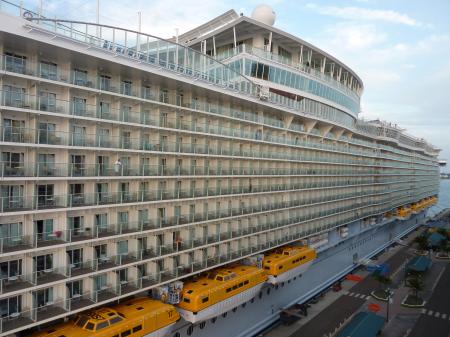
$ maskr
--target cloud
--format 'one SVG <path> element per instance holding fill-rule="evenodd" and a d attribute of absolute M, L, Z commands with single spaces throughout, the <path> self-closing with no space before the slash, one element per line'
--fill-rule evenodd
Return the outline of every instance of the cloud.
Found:
<path fill-rule="evenodd" d="M 389 10 L 370 9 L 351 6 L 346 7 L 328 6 L 320 6 L 309 2 L 305 7 L 322 15 L 332 16 L 350 20 L 375 21 L 382 21 L 410 26 L 422 26 L 423 24 L 407 15 L 395 11 Z"/>
<path fill-rule="evenodd" d="M 375 26 L 370 24 L 364 24 L 344 23 L 340 23 L 326 28 L 325 33 L 330 36 L 332 44 L 336 46 L 345 46 L 345 48 L 350 50 L 361 49 L 365 49 L 380 44 L 386 40 L 386 34 L 378 32 Z"/>

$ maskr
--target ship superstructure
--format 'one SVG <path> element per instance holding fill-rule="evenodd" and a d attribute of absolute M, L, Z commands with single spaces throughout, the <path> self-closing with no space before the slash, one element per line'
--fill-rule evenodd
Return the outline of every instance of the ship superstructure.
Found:
<path fill-rule="evenodd" d="M 0 304 L 2 315 L 0 337 L 12 334 L 119 300 L 289 244 L 301 242 L 319 250 L 385 222 L 387 213 L 403 214 L 414 203 L 427 206 L 438 192 L 439 172 L 437 157 L 440 150 L 386 122 L 357 120 L 363 83 L 350 68 L 321 50 L 272 26 L 267 8 L 259 9 L 251 19 L 231 11 L 175 39 L 165 40 L 147 34 L 110 26 L 45 18 L 3 0 L 0 15 L 1 161 L 0 257 L 1 261 Z M 422 216 L 425 207 L 415 208 Z M 354 263 L 360 258 L 353 252 Z"/>

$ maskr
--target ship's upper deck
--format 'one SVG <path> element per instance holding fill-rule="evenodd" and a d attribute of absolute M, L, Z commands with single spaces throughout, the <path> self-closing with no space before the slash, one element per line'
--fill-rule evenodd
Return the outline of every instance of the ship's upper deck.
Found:
<path fill-rule="evenodd" d="M 293 35 L 283 31 L 259 19 L 258 14 L 253 13 L 251 17 L 237 14 L 234 10 L 230 10 L 206 23 L 179 36 L 178 41 L 192 48 L 208 54 L 220 60 L 242 53 L 247 53 L 260 58 L 291 67 L 315 77 L 351 95 L 353 92 L 358 99 L 363 91 L 363 83 L 360 77 L 351 69 L 333 56 L 313 45 Z"/>
<path fill-rule="evenodd" d="M 213 88 L 219 93 L 226 94 L 239 100 L 249 101 L 268 109 L 280 109 L 284 111 L 305 114 L 321 119 L 328 120 L 328 118 L 309 110 L 305 110 L 304 104 L 305 98 L 300 102 L 298 97 L 290 96 L 284 96 L 278 91 L 270 91 L 267 97 L 261 97 L 261 85 L 252 78 L 246 76 L 229 64 L 220 61 L 203 51 L 199 51 L 183 44 L 163 39 L 144 33 L 112 26 L 67 20 L 47 19 L 12 3 L 6 0 L 2 0 L 2 12 L 12 15 L 11 21 L 5 22 L 2 28 L 4 32 L 17 35 L 22 28 L 26 36 L 33 34 L 33 38 L 37 37 L 36 33 L 41 35 L 40 39 L 56 46 L 94 55 L 101 55 L 101 58 L 115 63 L 132 64 L 126 61 L 131 61 L 134 66 L 163 76 L 168 81 L 184 81 L 189 85 L 195 85 L 209 90 Z M 419 149 L 426 153 L 437 154 L 439 150 L 424 141 L 407 135 L 400 129 L 391 127 L 385 123 L 366 122 L 357 119 L 357 115 L 344 109 L 334 110 L 340 113 L 339 120 L 330 119 L 329 122 L 338 125 L 369 139 L 378 138 L 383 141 L 393 142 L 410 148 Z M 220 30 L 229 25 L 225 19 Z M 237 15 L 233 10 L 230 15 L 234 19 Z M 184 34 L 179 37 L 184 40 L 189 36 Z M 27 19 L 13 19 L 15 15 Z M 247 21 L 256 21 L 247 17 Z M 347 115 L 348 119 L 341 119 Z"/>

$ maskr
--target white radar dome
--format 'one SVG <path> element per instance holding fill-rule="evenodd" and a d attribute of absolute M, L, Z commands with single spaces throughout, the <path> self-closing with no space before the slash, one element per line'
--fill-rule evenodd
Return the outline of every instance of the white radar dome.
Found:
<path fill-rule="evenodd" d="M 275 13 L 271 7 L 265 4 L 264 4 L 257 6 L 253 11 L 251 17 L 253 19 L 261 22 L 267 25 L 273 26 L 276 18 L 276 14 Z"/>

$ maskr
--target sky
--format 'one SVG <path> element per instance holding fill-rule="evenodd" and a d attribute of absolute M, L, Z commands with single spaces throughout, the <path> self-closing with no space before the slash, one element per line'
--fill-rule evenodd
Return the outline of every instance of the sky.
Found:
<path fill-rule="evenodd" d="M 315 45 L 341 60 L 361 77 L 365 87 L 361 102 L 361 117 L 368 119 L 381 119 L 396 123 L 410 134 L 424 138 L 442 150 L 441 158 L 450 160 L 450 107 L 450 56 L 450 0 L 268 0 L 264 1 L 242 0 L 146 0 L 124 1 L 100 0 L 100 23 L 138 30 L 138 12 L 142 12 L 142 31 L 154 35 L 167 38 L 175 35 L 176 28 L 183 33 L 231 9 L 248 16 L 258 4 L 265 3 L 272 6 L 277 15 L 275 26 Z M 97 0 L 42 0 L 45 15 L 53 17 L 95 22 Z M 34 10 L 38 8 L 40 0 L 24 0 L 24 6 Z"/>

